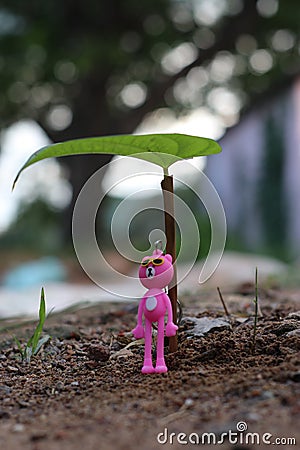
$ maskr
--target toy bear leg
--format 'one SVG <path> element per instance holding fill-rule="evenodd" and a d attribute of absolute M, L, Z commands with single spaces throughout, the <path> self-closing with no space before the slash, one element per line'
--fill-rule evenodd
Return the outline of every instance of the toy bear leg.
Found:
<path fill-rule="evenodd" d="M 145 347 L 144 360 L 144 364 L 142 369 L 142 373 L 153 373 L 156 371 L 155 370 L 152 363 L 152 323 L 147 319 L 145 319 Z"/>
<path fill-rule="evenodd" d="M 158 373 L 162 373 L 167 372 L 168 369 L 167 369 L 164 358 L 164 316 L 163 316 L 158 319 L 157 345 L 157 356 L 155 372 Z"/>

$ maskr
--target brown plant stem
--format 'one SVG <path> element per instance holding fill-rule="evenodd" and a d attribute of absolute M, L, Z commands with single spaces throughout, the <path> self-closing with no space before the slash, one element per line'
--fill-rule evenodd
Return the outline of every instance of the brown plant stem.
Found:
<path fill-rule="evenodd" d="M 172 305 L 173 321 L 176 325 L 177 321 L 177 281 L 176 258 L 176 238 L 175 231 L 174 208 L 174 198 L 173 177 L 167 174 L 165 174 L 164 178 L 161 183 L 161 187 L 163 192 L 164 206 L 165 227 L 166 239 L 166 253 L 170 254 L 173 260 L 174 274 L 172 282 L 172 286 L 169 290 L 168 294 Z M 177 332 L 176 335 L 169 338 L 169 349 L 170 353 L 177 352 L 178 346 Z"/>
<path fill-rule="evenodd" d="M 219 287 L 217 287 L 217 289 L 219 296 L 221 302 L 226 315 L 231 327 L 232 327 L 232 321 L 231 316 L 228 310 L 225 302 L 223 296 Z"/>

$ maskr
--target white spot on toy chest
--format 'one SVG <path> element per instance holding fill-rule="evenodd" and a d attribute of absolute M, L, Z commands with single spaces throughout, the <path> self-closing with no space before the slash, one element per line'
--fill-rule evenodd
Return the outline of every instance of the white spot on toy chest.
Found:
<path fill-rule="evenodd" d="M 152 311 L 156 308 L 157 304 L 157 300 L 156 297 L 152 296 L 150 297 L 148 297 L 146 301 L 146 308 L 148 311 Z"/>

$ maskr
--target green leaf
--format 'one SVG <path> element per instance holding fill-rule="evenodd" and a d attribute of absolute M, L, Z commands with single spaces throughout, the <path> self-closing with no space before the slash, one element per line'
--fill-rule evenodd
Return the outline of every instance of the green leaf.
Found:
<path fill-rule="evenodd" d="M 204 156 L 221 152 L 220 146 L 215 141 L 211 139 L 181 134 L 150 134 L 148 135 L 125 135 L 97 137 L 73 140 L 51 145 L 40 149 L 31 156 L 19 171 L 12 187 L 14 187 L 22 171 L 37 162 L 52 157 L 56 157 L 85 154 L 108 154 L 137 157 L 161 166 L 165 170 L 175 162 L 181 159 L 186 159 L 198 156 Z"/>

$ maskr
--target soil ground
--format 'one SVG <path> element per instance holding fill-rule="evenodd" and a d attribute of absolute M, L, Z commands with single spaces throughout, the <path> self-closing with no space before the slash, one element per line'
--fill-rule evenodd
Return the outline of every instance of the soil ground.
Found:
<path fill-rule="evenodd" d="M 183 322 L 179 331 L 179 347 L 177 353 L 169 354 L 166 346 L 166 360 L 169 370 L 167 374 L 142 375 L 141 371 L 143 359 L 143 343 L 134 340 L 130 332 L 136 322 L 136 304 L 101 304 L 78 310 L 70 310 L 48 317 L 44 331 L 52 336 L 51 340 L 29 364 L 22 361 L 12 335 L 16 335 L 24 344 L 33 331 L 36 324 L 7 321 L 0 323 L 0 448 L 7 450 L 71 450 L 183 448 L 193 448 L 198 439 L 202 448 L 246 449 L 267 448 L 272 444 L 280 448 L 298 448 L 300 441 L 299 425 L 300 407 L 299 395 L 300 369 L 299 365 L 300 295 L 299 290 L 261 289 L 259 293 L 262 314 L 258 320 L 256 339 L 253 346 L 253 285 L 239 287 L 236 292 L 223 292 L 231 317 L 232 327 L 213 331 L 201 337 L 193 335 L 191 317 L 225 317 L 216 292 L 184 297 Z"/>

